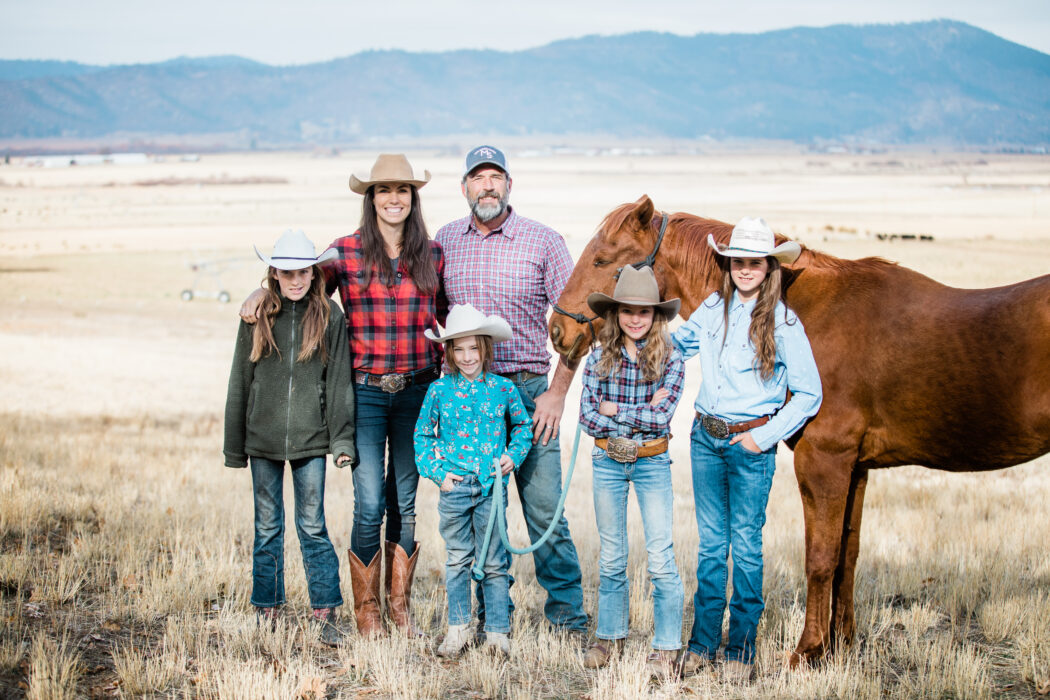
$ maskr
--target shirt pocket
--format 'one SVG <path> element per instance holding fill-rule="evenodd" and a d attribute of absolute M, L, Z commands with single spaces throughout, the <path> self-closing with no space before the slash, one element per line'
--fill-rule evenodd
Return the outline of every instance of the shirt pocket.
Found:
<path fill-rule="evenodd" d="M 519 261 L 510 264 L 510 266 L 500 270 L 493 276 L 492 283 L 496 297 L 517 306 L 523 305 L 528 300 L 536 300 L 543 296 L 543 274 L 539 266 L 528 261 Z"/>
<path fill-rule="evenodd" d="M 479 306 L 476 302 L 480 278 L 472 278 L 470 271 L 460 270 L 450 271 L 446 265 L 444 281 L 446 295 L 450 305 L 472 302 Z"/>

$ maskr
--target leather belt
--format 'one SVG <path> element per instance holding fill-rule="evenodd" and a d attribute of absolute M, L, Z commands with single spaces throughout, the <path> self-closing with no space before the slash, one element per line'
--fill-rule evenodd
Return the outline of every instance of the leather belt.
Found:
<path fill-rule="evenodd" d="M 359 371 L 354 371 L 354 382 L 358 384 L 377 387 L 387 393 L 397 393 L 409 386 L 434 380 L 439 377 L 439 370 L 435 365 L 424 369 L 401 374 L 393 373 L 380 375 Z"/>
<path fill-rule="evenodd" d="M 534 378 L 546 376 L 546 375 L 539 374 L 524 370 L 521 371 L 504 373 L 496 373 L 500 376 L 507 378 L 516 383 L 523 383 Z"/>
<path fill-rule="evenodd" d="M 639 444 L 638 442 L 629 438 L 620 436 L 621 437 L 595 439 L 595 445 L 604 450 L 611 459 L 623 463 L 632 463 L 641 457 L 649 457 L 664 453 L 668 450 L 669 441 L 666 436 Z"/>
<path fill-rule="evenodd" d="M 767 415 L 747 421 L 732 424 L 720 418 L 696 412 L 696 416 L 699 421 L 706 432 L 713 437 L 721 439 L 727 438 L 730 435 L 744 432 L 761 426 L 769 422 L 771 417 Z"/>

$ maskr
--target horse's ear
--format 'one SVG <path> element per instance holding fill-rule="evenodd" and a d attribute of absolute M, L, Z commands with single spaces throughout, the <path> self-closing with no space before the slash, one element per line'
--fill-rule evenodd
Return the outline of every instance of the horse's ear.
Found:
<path fill-rule="evenodd" d="M 635 206 L 630 215 L 634 217 L 638 220 L 640 227 L 648 226 L 653 217 L 655 210 L 654 204 L 648 196 L 644 194 L 635 202 Z"/>

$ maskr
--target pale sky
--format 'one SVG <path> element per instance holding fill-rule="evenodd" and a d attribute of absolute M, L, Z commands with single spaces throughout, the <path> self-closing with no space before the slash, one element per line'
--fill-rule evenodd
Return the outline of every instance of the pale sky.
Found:
<path fill-rule="evenodd" d="M 355 0 L 183 0 L 0 0 L 0 59 L 58 59 L 100 64 L 156 62 L 180 56 L 238 55 L 275 65 L 308 63 L 346 56 L 368 49 L 403 49 L 409 51 L 438 51 L 461 48 L 521 49 L 588 34 L 619 34 L 641 30 L 667 31 L 686 36 L 698 33 L 750 33 L 799 26 L 909 22 L 943 18 L 966 22 L 1018 43 L 1050 53 L 1050 0 L 722 0 L 659 0 L 624 2 L 613 0 L 527 0 L 494 2 L 431 0 L 364 2 Z"/>

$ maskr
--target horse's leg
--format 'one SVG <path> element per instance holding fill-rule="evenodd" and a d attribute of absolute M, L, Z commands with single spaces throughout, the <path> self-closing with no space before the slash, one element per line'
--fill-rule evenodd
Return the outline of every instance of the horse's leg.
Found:
<path fill-rule="evenodd" d="M 821 657 L 829 650 L 831 593 L 833 580 L 839 563 L 846 509 L 855 457 L 851 454 L 825 452 L 817 449 L 804 437 L 797 445 L 795 451 L 795 468 L 803 505 L 805 524 L 807 595 L 805 625 L 790 664 L 794 666 L 804 659 L 813 660 Z"/>
<path fill-rule="evenodd" d="M 868 470 L 859 467 L 853 472 L 847 500 L 839 561 L 832 586 L 832 614 L 830 631 L 832 645 L 840 641 L 847 647 L 852 643 L 855 631 L 854 600 L 855 570 L 858 554 L 863 506 Z"/>

